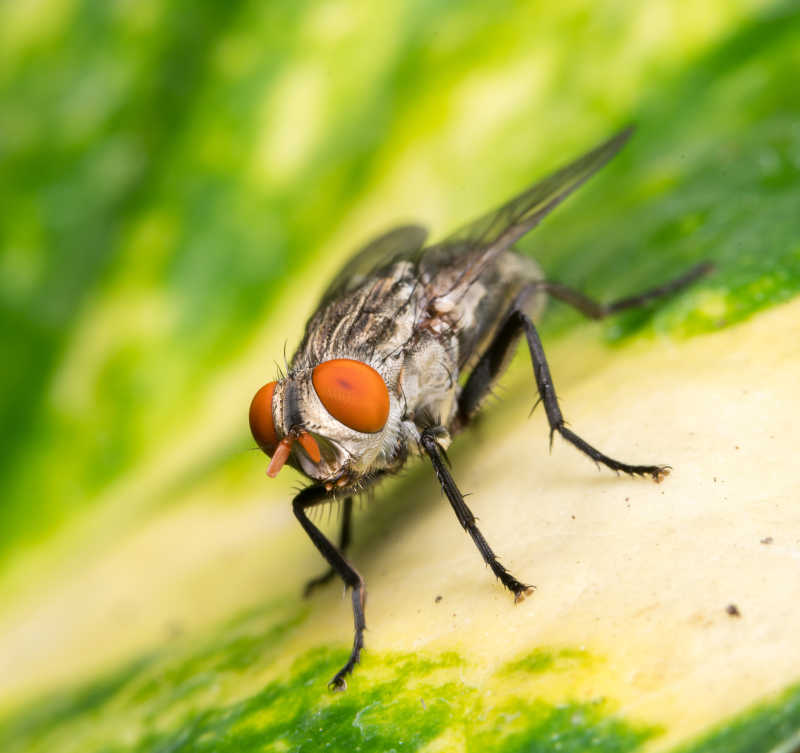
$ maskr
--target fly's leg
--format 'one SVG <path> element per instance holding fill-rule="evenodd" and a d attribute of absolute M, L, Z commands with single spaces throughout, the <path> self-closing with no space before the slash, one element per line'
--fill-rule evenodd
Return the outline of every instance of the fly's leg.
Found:
<path fill-rule="evenodd" d="M 497 578 L 514 594 L 515 602 L 519 602 L 534 590 L 533 586 L 526 585 L 513 577 L 499 561 L 477 526 L 475 517 L 465 502 L 448 469 L 443 451 L 436 440 L 437 428 L 430 428 L 423 431 L 420 438 L 420 444 L 431 460 L 436 476 L 456 515 L 463 528 L 469 533 L 483 558 Z"/>
<path fill-rule="evenodd" d="M 627 297 L 610 303 L 601 303 L 587 297 L 583 293 L 556 282 L 545 281 L 536 284 L 536 288 L 544 288 L 550 295 L 572 306 L 589 318 L 598 320 L 615 313 L 644 305 L 654 300 L 668 296 L 686 287 L 698 279 L 713 271 L 713 265 L 709 262 L 704 262 L 697 265 L 682 275 L 668 282 L 650 289 L 634 296 Z"/>
<path fill-rule="evenodd" d="M 351 538 L 351 524 L 353 501 L 352 497 L 347 497 L 344 501 L 343 505 L 339 544 L 338 548 L 341 555 L 345 553 L 349 545 Z M 314 590 L 318 587 L 328 583 L 334 578 L 337 572 L 333 567 L 329 567 L 327 571 L 320 575 L 309 580 L 305 585 L 303 593 L 304 597 L 309 597 Z"/>
<path fill-rule="evenodd" d="M 474 416 L 482 400 L 491 389 L 492 384 L 503 371 L 519 338 L 527 328 L 519 318 L 521 316 L 528 322 L 533 333 L 532 337 L 539 344 L 535 349 L 531 344 L 531 335 L 528 339 L 541 398 L 547 407 L 548 403 L 555 405 L 548 413 L 551 431 L 558 430 L 551 417 L 558 419 L 560 415 L 551 382 L 549 387 L 550 397 L 546 396 L 539 381 L 536 351 L 549 383 L 549 372 L 538 335 L 530 320 L 524 313 L 522 304 L 533 291 L 543 289 L 556 298 L 572 306 L 589 318 L 598 320 L 615 313 L 640 306 L 675 293 L 714 270 L 711 262 L 703 262 L 673 280 L 638 294 L 609 303 L 600 303 L 569 287 L 556 282 L 546 281 L 535 281 L 524 290 L 512 306 L 505 323 L 473 370 L 461 394 L 455 424 L 451 428 L 453 434 L 468 424 Z"/>
<path fill-rule="evenodd" d="M 521 308 L 519 301 L 524 300 L 524 293 L 513 306 L 495 338 L 470 375 L 460 396 L 456 424 L 459 428 L 466 425 L 475 414 L 483 397 L 488 393 L 494 380 L 501 372 L 513 347 L 521 335 L 525 335 L 533 364 L 534 373 L 541 401 L 544 406 L 550 428 L 550 443 L 556 432 L 597 463 L 601 463 L 615 471 L 635 475 L 648 475 L 658 483 L 669 473 L 670 467 L 662 465 L 630 465 L 610 458 L 593 447 L 567 427 L 560 409 L 541 341 L 533 322 Z"/>
<path fill-rule="evenodd" d="M 353 568 L 336 548 L 311 521 L 306 514 L 307 509 L 330 499 L 331 493 L 322 485 L 314 485 L 303 490 L 295 497 L 292 503 L 294 514 L 314 544 L 333 570 L 341 577 L 347 587 L 352 588 L 352 604 L 354 619 L 354 638 L 352 650 L 348 661 L 335 675 L 328 685 L 333 690 L 344 690 L 346 686 L 345 678 L 359 661 L 363 643 L 363 633 L 366 628 L 364 612 L 366 597 L 365 584 L 360 574 Z"/>
<path fill-rule="evenodd" d="M 540 396 L 545 409 L 550 428 L 550 443 L 552 447 L 553 436 L 556 431 L 565 439 L 597 463 L 601 463 L 615 471 L 635 475 L 648 475 L 659 484 L 671 470 L 669 466 L 661 465 L 630 465 L 613 459 L 600 452 L 576 434 L 567 428 L 557 400 L 555 391 L 541 341 L 533 323 L 524 312 L 517 310 L 512 313 L 510 321 L 517 320 L 524 331 L 533 364 L 534 372 Z"/>

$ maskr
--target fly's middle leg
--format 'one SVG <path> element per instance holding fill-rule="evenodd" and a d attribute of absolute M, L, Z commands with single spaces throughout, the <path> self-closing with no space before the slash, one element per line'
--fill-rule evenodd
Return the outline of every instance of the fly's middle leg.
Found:
<path fill-rule="evenodd" d="M 542 344 L 537 331 L 529 316 L 522 309 L 520 301 L 524 300 L 524 294 L 511 308 L 497 335 L 468 378 L 460 397 L 456 422 L 459 427 L 467 424 L 477 411 L 482 400 L 490 390 L 492 384 L 501 372 L 513 347 L 521 336 L 525 336 L 531 356 L 535 378 L 541 401 L 544 406 L 550 428 L 550 442 L 556 432 L 597 463 L 602 464 L 615 471 L 635 475 L 647 475 L 659 483 L 670 471 L 669 465 L 632 465 L 618 461 L 602 453 L 568 428 L 561 412 Z"/>
<path fill-rule="evenodd" d="M 362 577 L 305 514 L 307 509 L 330 499 L 331 493 L 322 485 L 314 485 L 302 490 L 294 499 L 292 503 L 294 514 L 314 544 L 333 570 L 341 577 L 347 587 L 352 588 L 352 602 L 354 621 L 354 639 L 350 657 L 344 666 L 338 671 L 329 684 L 332 689 L 342 690 L 346 688 L 346 676 L 352 672 L 355 665 L 360 659 L 360 654 L 363 647 L 363 634 L 366 628 L 364 611 L 366 598 L 365 584 Z"/>
<path fill-rule="evenodd" d="M 519 602 L 536 588 L 525 584 L 515 578 L 499 561 L 477 526 L 475 517 L 465 502 L 463 496 L 448 470 L 444 453 L 437 440 L 437 427 L 425 429 L 420 435 L 420 444 L 430 459 L 437 477 L 444 492 L 452 506 L 461 525 L 470 535 L 483 558 L 494 574 L 515 597 L 515 602 Z"/>

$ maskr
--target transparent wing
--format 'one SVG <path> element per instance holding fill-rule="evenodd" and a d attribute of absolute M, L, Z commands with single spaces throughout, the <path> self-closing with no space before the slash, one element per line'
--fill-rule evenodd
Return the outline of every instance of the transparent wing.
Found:
<path fill-rule="evenodd" d="M 477 252 L 481 258 L 506 249 L 537 225 L 540 221 L 611 159 L 624 146 L 634 129 L 628 127 L 566 166 L 540 181 L 497 209 L 464 226 L 435 245 L 423 247 L 428 233 L 424 227 L 417 225 L 398 226 L 375 238 L 349 259 L 325 291 L 319 305 L 323 306 L 331 300 L 358 288 L 366 279 L 400 260 L 408 260 L 426 270 L 434 270 L 441 266 L 459 263 L 459 257 Z"/>
<path fill-rule="evenodd" d="M 397 261 L 405 259 L 413 260 L 417 258 L 426 240 L 428 233 L 424 227 L 417 225 L 405 225 L 394 228 L 383 234 L 376 237 L 348 260 L 323 294 L 320 305 L 355 289 L 368 277 Z"/>
<path fill-rule="evenodd" d="M 629 126 L 582 156 L 532 186 L 497 209 L 464 226 L 440 242 L 424 251 L 424 264 L 441 265 L 451 263 L 459 256 L 480 250 L 490 253 L 506 249 L 536 226 L 541 220 L 615 156 L 628 140 L 634 129 Z"/>

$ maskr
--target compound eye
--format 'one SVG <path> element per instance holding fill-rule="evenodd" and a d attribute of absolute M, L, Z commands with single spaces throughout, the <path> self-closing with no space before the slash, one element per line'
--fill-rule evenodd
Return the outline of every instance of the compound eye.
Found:
<path fill-rule="evenodd" d="M 353 430 L 364 433 L 377 433 L 385 426 L 389 413 L 389 396 L 385 382 L 378 372 L 364 362 L 348 359 L 335 359 L 320 364 L 315 367 L 312 374 L 312 383 L 323 405 L 334 418 Z"/>
<path fill-rule="evenodd" d="M 272 411 L 273 394 L 277 382 L 272 381 L 260 388 L 251 402 L 249 414 L 249 421 L 252 435 L 259 446 L 267 455 L 272 456 L 278 444 L 278 439 L 275 432 Z"/>

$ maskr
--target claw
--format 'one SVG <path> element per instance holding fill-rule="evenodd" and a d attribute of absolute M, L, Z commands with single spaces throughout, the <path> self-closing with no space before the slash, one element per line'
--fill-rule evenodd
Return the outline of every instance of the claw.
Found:
<path fill-rule="evenodd" d="M 347 688 L 347 684 L 345 679 L 337 675 L 329 682 L 328 687 L 331 692 L 344 692 Z"/>
<path fill-rule="evenodd" d="M 523 586 L 520 590 L 514 592 L 514 603 L 517 604 L 521 602 L 528 596 L 532 594 L 536 590 L 536 586 Z"/>
<path fill-rule="evenodd" d="M 670 466 L 661 466 L 654 471 L 652 475 L 653 479 L 656 483 L 661 483 L 670 473 L 672 469 Z"/>

